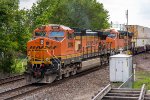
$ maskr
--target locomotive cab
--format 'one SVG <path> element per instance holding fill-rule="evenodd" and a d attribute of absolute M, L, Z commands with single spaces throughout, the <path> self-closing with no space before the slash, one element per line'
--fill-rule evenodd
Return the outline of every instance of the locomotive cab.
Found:
<path fill-rule="evenodd" d="M 111 43 L 111 49 L 115 51 L 116 51 L 121 48 L 124 49 L 125 45 L 125 41 L 123 36 L 117 31 L 115 29 L 111 29 L 110 32 L 111 33 L 107 36 L 106 41 L 107 43 Z"/>

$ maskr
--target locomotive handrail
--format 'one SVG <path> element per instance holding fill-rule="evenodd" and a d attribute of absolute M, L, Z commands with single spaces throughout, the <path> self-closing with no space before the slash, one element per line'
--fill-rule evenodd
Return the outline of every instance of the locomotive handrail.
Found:
<path fill-rule="evenodd" d="M 61 60 L 58 59 L 57 56 L 54 55 L 54 49 L 52 54 L 56 59 L 54 59 L 55 61 L 58 64 L 58 69 L 57 70 L 59 69 L 60 66 L 59 65 L 62 65 L 59 62 L 61 62 Z M 47 51 L 47 52 L 49 52 Z M 58 61 L 60 61 L 58 62 Z M 57 60 L 56 59 L 57 59 Z M 58 60 L 58 61 L 57 61 Z M 54 65 L 53 66 L 54 66 Z"/>
<path fill-rule="evenodd" d="M 61 64 L 58 64 L 60 63 L 56 61 L 58 60 L 59 60 L 61 62 L 57 57 L 57 60 L 55 59 L 53 59 L 57 62 L 58 66 L 58 69 L 56 70 L 58 70 Z"/>

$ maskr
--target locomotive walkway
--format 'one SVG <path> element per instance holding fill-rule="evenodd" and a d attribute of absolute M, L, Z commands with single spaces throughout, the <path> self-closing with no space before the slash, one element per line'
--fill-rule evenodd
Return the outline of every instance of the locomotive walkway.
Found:
<path fill-rule="evenodd" d="M 142 84 L 144 85 L 140 88 L 142 89 L 137 89 L 121 88 L 112 88 L 110 84 L 108 85 L 93 98 L 92 100 L 150 100 L 150 94 L 147 94 L 146 87 L 145 89 L 145 84 Z"/>

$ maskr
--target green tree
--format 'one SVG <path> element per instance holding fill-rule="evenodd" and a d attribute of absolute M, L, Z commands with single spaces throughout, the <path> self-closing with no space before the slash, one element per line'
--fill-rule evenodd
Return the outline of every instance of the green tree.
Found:
<path fill-rule="evenodd" d="M 72 27 L 88 28 L 93 29 L 98 29 L 107 28 L 109 27 L 108 18 L 109 18 L 108 11 L 105 10 L 103 6 L 104 5 L 100 3 L 95 0 L 39 0 L 37 4 L 34 4 L 32 8 L 29 12 L 29 19 L 31 22 L 30 27 L 31 27 L 30 31 L 32 31 L 38 26 L 42 24 L 51 24 L 49 23 L 57 24 L 61 24 Z"/>
<path fill-rule="evenodd" d="M 10 38 L 11 38 L 10 35 L 11 34 L 14 32 L 13 26 L 15 21 L 14 16 L 15 16 L 14 14 L 16 13 L 14 13 L 17 8 L 18 10 L 18 0 L 0 0 L 0 16 L 1 14 L 0 19 L 0 39 L 1 37 L 0 42 L 0 57 L 1 55 L 0 64 L 0 69 L 5 72 L 10 72 L 11 68 L 11 66 L 13 62 L 14 58 L 13 60 L 14 55 L 13 50 L 14 49 L 16 48 L 15 42 L 12 42 Z"/>
<path fill-rule="evenodd" d="M 17 10 L 15 13 L 15 19 L 16 23 L 15 21 L 14 26 L 13 28 L 15 32 L 13 33 L 15 34 L 11 34 L 11 38 L 12 36 L 11 40 L 15 42 L 16 42 L 17 46 L 18 46 L 17 51 L 25 52 L 26 50 L 26 44 L 29 39 L 30 39 L 31 35 L 30 36 L 31 33 L 29 31 L 28 21 L 27 16 L 27 11 L 23 10 Z"/>
<path fill-rule="evenodd" d="M 0 0 L 0 19 L 0 53 L 0 70 L 6 72 L 11 72 L 12 70 L 11 66 L 14 64 L 14 61 L 16 57 L 16 55 L 18 51 L 25 52 L 26 48 L 26 43 L 30 37 L 29 32 L 29 27 L 26 22 L 27 16 L 26 17 L 27 11 L 23 10 L 19 10 L 19 0 Z"/>

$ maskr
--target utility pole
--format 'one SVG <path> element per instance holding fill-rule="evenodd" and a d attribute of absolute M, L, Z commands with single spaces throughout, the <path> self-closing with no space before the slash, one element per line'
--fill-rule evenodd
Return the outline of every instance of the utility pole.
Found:
<path fill-rule="evenodd" d="M 126 16 L 127 24 L 126 22 L 127 30 L 127 53 L 128 51 L 128 10 L 126 10 Z"/>

